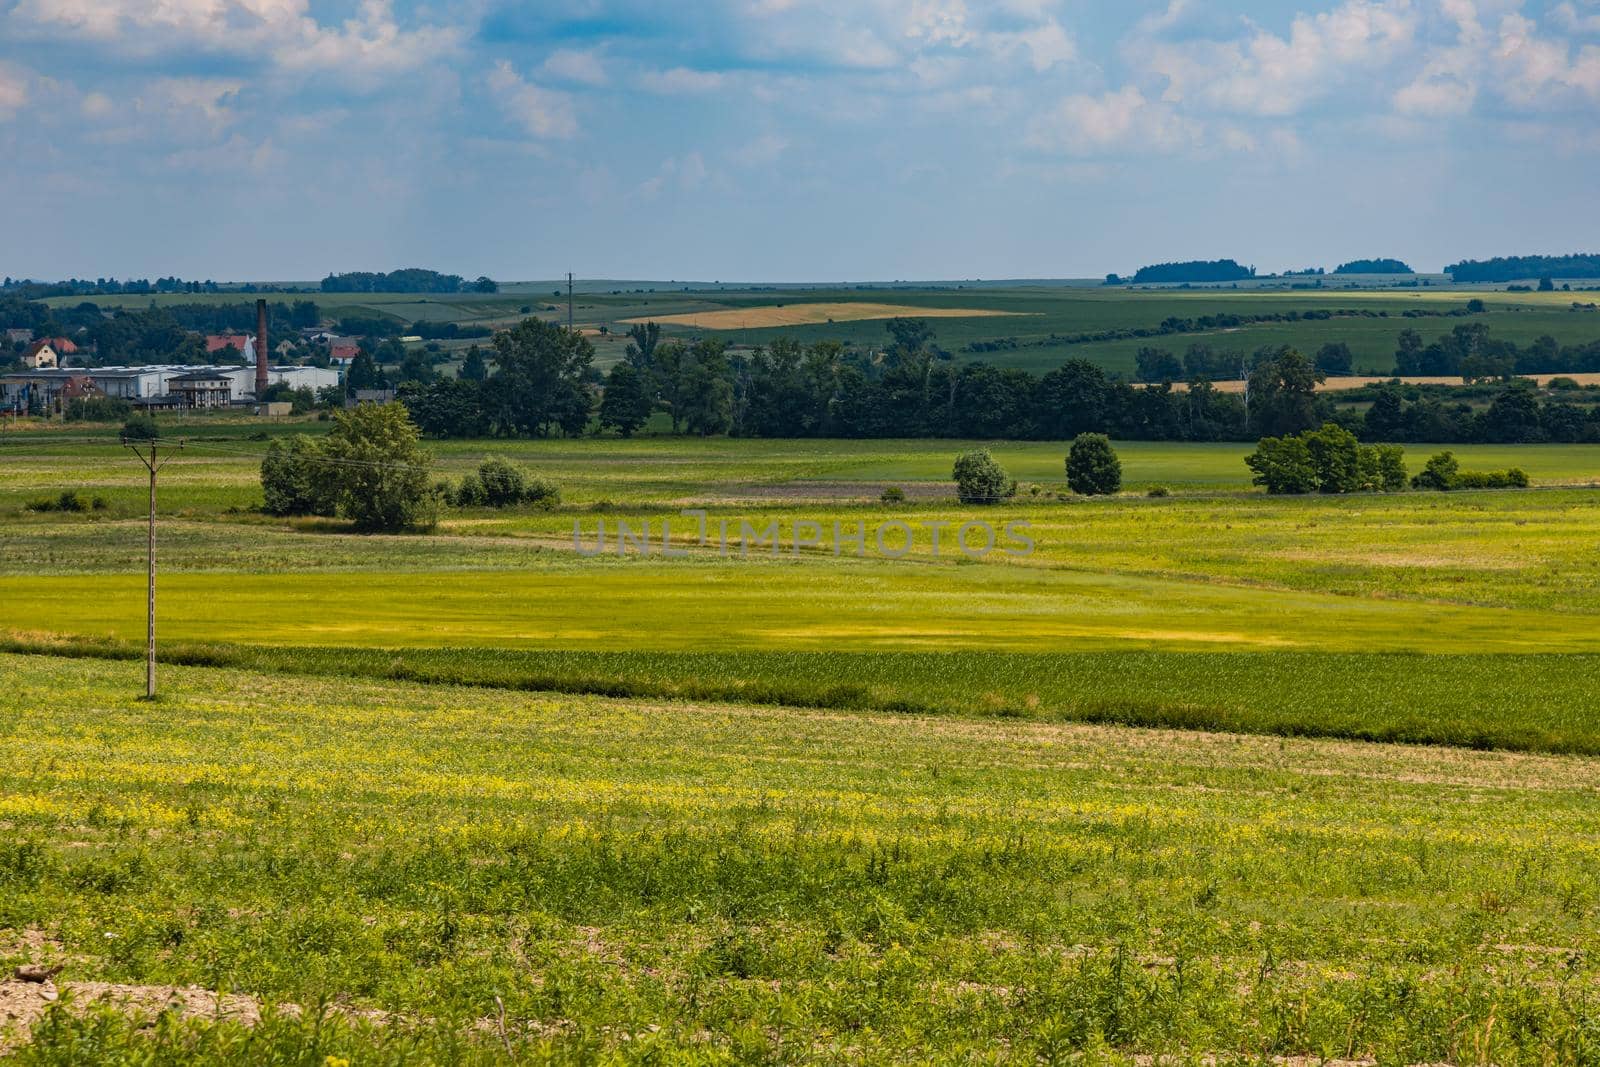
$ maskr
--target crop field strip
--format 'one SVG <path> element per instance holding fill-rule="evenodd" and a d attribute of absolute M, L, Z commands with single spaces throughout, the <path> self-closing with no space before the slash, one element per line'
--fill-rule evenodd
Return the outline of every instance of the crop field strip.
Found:
<path fill-rule="evenodd" d="M 1239 446 L 1124 445 L 1128 468 L 1162 484 L 1205 486 L 1166 498 L 1067 503 L 1036 499 L 984 510 L 931 501 L 887 507 L 873 500 L 882 484 L 944 477 L 949 442 L 580 441 L 447 443 L 438 449 L 445 472 L 463 472 L 491 452 L 558 477 L 575 506 L 554 513 L 477 511 L 451 516 L 436 536 L 357 538 L 319 521 L 284 522 L 240 511 L 258 500 L 252 442 L 234 440 L 210 456 L 201 441 L 172 468 L 163 495 L 161 635 L 178 661 L 284 665 L 301 655 L 315 674 L 360 661 L 369 675 L 593 692 L 1108 721 L 1590 752 L 1599 720 L 1587 674 L 1595 650 L 1600 508 L 1592 489 L 1286 500 L 1222 489 L 1242 466 Z M 17 503 L 65 484 L 109 498 L 107 511 L 79 517 L 0 511 L 8 551 L 0 559 L 0 624 L 20 649 L 47 646 L 53 633 L 124 656 L 142 634 L 143 484 L 115 448 L 44 434 L 6 444 L 18 461 L 0 468 L 0 499 Z M 868 524 L 902 520 L 914 530 L 915 552 L 905 562 L 835 558 L 824 548 L 793 557 L 725 561 L 682 541 L 692 527 L 676 511 L 710 497 L 710 519 Z M 1036 554 L 969 565 L 930 555 L 930 522 L 1030 521 Z M 574 521 L 591 544 L 598 522 L 660 525 L 669 518 L 691 558 L 579 558 L 571 548 Z M 1551 483 L 1594 476 L 1592 447 L 1462 448 L 1483 465 L 1523 464 Z M 1059 478 L 1059 444 L 1001 445 L 1000 454 L 1018 474 Z"/>
<path fill-rule="evenodd" d="M 175 667 L 156 705 L 131 700 L 134 665 L 0 654 L 0 821 L 1 964 L 65 962 L 59 981 L 159 1002 L 162 989 L 193 986 L 305 1012 L 272 1011 L 254 1028 L 222 1018 L 169 1019 L 143 1032 L 136 1012 L 79 1001 L 37 1023 L 27 1055 L 165 1047 L 205 1064 L 294 1050 L 367 1062 L 472 1062 L 499 1054 L 647 1062 L 679 1051 L 706 1059 L 1032 1061 L 1061 1054 L 1369 1058 L 1385 1062 L 1541 1062 L 1585 1059 L 1600 1001 L 1594 928 L 1600 823 L 1593 760 L 1206 734 L 528 694 Z"/>
<path fill-rule="evenodd" d="M 1495 336 L 1526 346 L 1545 333 L 1566 344 L 1600 339 L 1600 313 L 1585 308 L 1597 302 L 1595 293 L 1526 293 L 1454 288 L 1368 290 L 1140 289 L 1020 285 L 1012 287 L 750 290 L 580 292 L 575 299 L 575 322 L 590 331 L 605 326 L 611 333 L 594 339 L 601 349 L 597 365 L 604 367 L 622 358 L 622 337 L 631 321 L 660 321 L 670 333 L 687 334 L 709 329 L 734 344 L 765 344 L 782 335 L 808 342 L 831 339 L 878 347 L 886 341 L 882 319 L 849 312 L 849 305 L 884 305 L 933 318 L 941 346 L 962 358 L 1044 373 L 1069 358 L 1087 358 L 1116 373 L 1132 373 L 1137 348 L 1149 345 L 1181 352 L 1192 342 L 1248 352 L 1265 345 L 1292 344 L 1309 353 L 1329 341 L 1350 344 L 1357 368 L 1385 372 L 1392 367 L 1396 335 L 1411 327 L 1430 339 L 1463 320 L 1436 317 L 1475 298 L 1484 300 L 1488 311 L 1469 320 L 1488 324 Z M 281 294 L 282 299 L 312 299 L 331 318 L 389 316 L 399 321 L 427 320 L 501 324 L 520 318 L 522 306 L 543 317 L 565 321 L 566 299 L 549 290 L 449 295 L 331 293 Z M 1250 315 L 1345 310 L 1384 316 L 1251 324 L 1206 332 L 1068 344 L 1051 339 L 1111 329 L 1156 329 L 1165 319 L 1224 314 Z M 237 303 L 249 299 L 246 293 L 97 297 L 106 309 L 177 303 Z M 964 346 L 1015 337 L 1023 347 L 966 353 Z M 811 317 L 811 324 L 756 326 L 758 317 Z M 805 313 L 806 305 L 826 305 L 836 312 Z M 1407 310 L 1429 313 L 1428 317 L 1404 318 Z M 78 302 L 77 298 L 55 298 L 47 303 Z"/>

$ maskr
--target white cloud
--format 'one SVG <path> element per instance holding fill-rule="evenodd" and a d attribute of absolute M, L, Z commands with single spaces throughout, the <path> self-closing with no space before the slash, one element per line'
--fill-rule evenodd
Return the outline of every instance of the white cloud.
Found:
<path fill-rule="evenodd" d="M 486 83 L 505 114 L 535 138 L 566 138 L 575 135 L 578 127 L 571 99 L 566 93 L 544 88 L 528 81 L 517 74 L 509 62 L 501 60 L 489 73 Z"/>
<path fill-rule="evenodd" d="M 1198 124 L 1184 117 L 1170 104 L 1147 99 L 1138 87 L 1129 86 L 1099 95 L 1078 94 L 1067 97 L 1053 110 L 1035 118 L 1029 127 L 1028 144 L 1040 149 L 1082 156 L 1145 152 L 1168 153 L 1195 147 L 1204 133 Z"/>
<path fill-rule="evenodd" d="M 1592 2 L 1585 5 L 1590 9 L 1587 13 L 1581 11 L 1569 0 L 1555 6 L 1549 14 L 1556 25 L 1567 32 L 1577 34 L 1600 34 L 1600 10 L 1596 10 Z"/>
<path fill-rule="evenodd" d="M 597 51 L 558 50 L 547 57 L 539 69 L 540 76 L 549 80 L 575 83 L 590 86 L 603 86 L 609 84 L 609 77 Z"/>
<path fill-rule="evenodd" d="M 656 174 L 637 186 L 631 195 L 636 199 L 646 201 L 656 200 L 663 192 L 673 188 L 688 192 L 694 191 L 703 187 L 712 176 L 700 152 L 692 151 L 681 157 L 666 159 Z"/>
<path fill-rule="evenodd" d="M 1348 0 L 1336 9 L 1314 15 L 1300 14 L 1294 18 L 1287 38 L 1259 29 L 1247 39 L 1237 41 L 1139 42 L 1136 56 L 1149 71 L 1167 78 L 1166 101 L 1199 104 L 1227 112 L 1265 116 L 1286 116 L 1298 113 L 1311 101 L 1335 90 L 1349 73 L 1383 67 L 1401 54 L 1414 38 L 1417 20 L 1409 0 Z"/>
<path fill-rule="evenodd" d="M 728 77 L 721 73 L 679 67 L 663 71 L 647 71 L 640 75 L 637 83 L 648 92 L 666 95 L 696 94 L 713 92 L 725 86 Z"/>
<path fill-rule="evenodd" d="M 139 56 L 199 51 L 244 56 L 268 55 L 275 64 L 292 71 L 326 71 L 357 81 L 370 81 L 387 74 L 413 69 L 458 51 L 464 38 L 461 28 L 449 26 L 400 27 L 391 0 L 363 0 L 357 14 L 336 26 L 320 24 L 312 15 L 307 0 L 20 0 L 9 18 L 15 29 L 29 36 L 87 38 Z"/>
<path fill-rule="evenodd" d="M 767 133 L 759 136 L 743 144 L 731 153 L 731 158 L 738 164 L 749 167 L 767 166 L 773 164 L 789 146 L 789 141 L 775 134 Z"/>
<path fill-rule="evenodd" d="M 22 68 L 0 61 L 0 120 L 8 118 L 22 107 L 28 99 L 28 76 Z"/>
<path fill-rule="evenodd" d="M 80 110 L 85 117 L 96 120 L 109 118 L 115 115 L 117 107 L 114 101 L 106 94 L 96 91 L 91 91 L 84 96 L 80 102 Z"/>

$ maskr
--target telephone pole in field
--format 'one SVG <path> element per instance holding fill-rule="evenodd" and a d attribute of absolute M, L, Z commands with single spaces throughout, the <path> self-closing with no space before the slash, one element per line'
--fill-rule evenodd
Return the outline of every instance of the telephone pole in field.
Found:
<path fill-rule="evenodd" d="M 156 518 L 157 476 L 160 470 L 170 458 L 161 461 L 158 457 L 158 438 L 142 440 L 122 436 L 121 443 L 135 454 L 147 468 L 149 476 L 147 591 L 147 645 L 146 668 L 146 699 L 154 699 L 156 692 L 156 651 L 155 640 L 156 618 Z M 180 441 L 170 447 L 181 449 L 184 443 Z"/>
<path fill-rule="evenodd" d="M 568 290 L 568 327 L 570 333 L 573 329 L 574 322 L 573 309 L 573 276 L 570 271 L 567 276 Z"/>

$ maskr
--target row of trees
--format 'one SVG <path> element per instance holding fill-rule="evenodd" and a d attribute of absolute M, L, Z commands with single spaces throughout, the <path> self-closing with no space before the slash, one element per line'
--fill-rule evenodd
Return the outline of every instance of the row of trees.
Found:
<path fill-rule="evenodd" d="M 1507 380 L 1517 375 L 1600 373 L 1600 340 L 1564 346 L 1547 334 L 1525 347 L 1493 336 L 1487 323 L 1462 323 L 1428 343 L 1417 329 L 1404 329 L 1397 337 L 1393 373 L 1399 376 L 1461 377 L 1464 381 Z M 1140 348 L 1135 357 L 1137 379 L 1147 382 L 1209 380 L 1232 380 L 1262 362 L 1276 358 L 1279 348 L 1262 348 L 1251 354 L 1237 349 L 1219 349 L 1203 342 L 1190 345 L 1182 357 L 1167 349 L 1150 346 Z M 1354 354 L 1346 342 L 1323 343 L 1312 358 L 1317 368 L 1329 376 L 1347 376 L 1355 372 Z"/>
<path fill-rule="evenodd" d="M 1094 364 L 1075 359 L 1042 376 L 980 363 L 957 364 L 933 345 L 933 334 L 921 320 L 892 320 L 890 345 L 876 357 L 831 341 L 804 345 L 785 337 L 749 355 L 729 352 L 719 340 L 667 341 L 654 323 L 634 327 L 625 358 L 609 372 L 597 407 L 593 402 L 592 347 L 585 338 L 532 318 L 494 339 L 491 373 L 481 360 L 458 378 L 402 387 L 401 397 L 429 437 L 580 435 L 597 413 L 599 428 L 627 436 L 639 431 L 656 412 L 664 412 L 674 432 L 765 437 L 947 437 L 1063 440 L 1095 432 L 1121 439 L 1221 441 L 1295 434 L 1333 420 L 1364 441 L 1600 441 L 1600 412 L 1557 400 L 1544 403 L 1529 382 L 1511 382 L 1483 412 L 1394 386 L 1377 389 L 1368 413 L 1336 409 L 1333 396 L 1316 391 L 1327 372 L 1289 347 L 1261 351 L 1250 362 L 1248 398 L 1220 392 L 1203 380 L 1182 391 L 1165 384 L 1145 388 L 1111 380 Z"/>
<path fill-rule="evenodd" d="M 465 291 L 484 293 L 498 292 L 498 284 L 484 275 L 471 282 L 458 275 L 440 273 L 436 271 L 418 268 L 408 268 L 387 272 L 363 272 L 331 273 L 321 281 L 320 287 L 323 292 L 405 292 L 451 294 Z"/>

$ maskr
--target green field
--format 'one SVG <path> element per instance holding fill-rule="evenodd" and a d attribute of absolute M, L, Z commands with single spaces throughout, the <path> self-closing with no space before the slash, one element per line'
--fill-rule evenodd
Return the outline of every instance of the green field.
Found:
<path fill-rule="evenodd" d="M 627 320 L 705 311 L 749 309 L 806 303 L 888 303 L 915 308 L 966 308 L 1011 313 L 1003 317 L 941 318 L 933 321 L 939 345 L 957 357 L 1044 372 L 1071 358 L 1088 358 L 1115 373 L 1132 374 L 1136 350 L 1149 344 L 1181 354 L 1192 342 L 1249 353 L 1264 345 L 1290 344 L 1308 353 L 1331 341 L 1350 344 L 1357 370 L 1391 371 L 1398 333 L 1412 327 L 1431 340 L 1464 320 L 1445 317 L 1405 318 L 1405 311 L 1443 312 L 1464 307 L 1469 298 L 1484 299 L 1488 311 L 1470 320 L 1488 324 L 1495 335 L 1524 346 L 1547 333 L 1565 345 L 1600 340 L 1600 312 L 1571 310 L 1574 303 L 1595 302 L 1595 293 L 1511 293 L 1489 288 L 1264 290 L 1258 289 L 1140 289 L 1050 285 L 1012 287 L 738 290 L 636 292 L 633 284 L 623 291 L 587 291 L 575 298 L 574 322 L 593 331 L 605 327 L 607 335 L 593 335 L 601 368 L 621 358 Z M 404 321 L 424 320 L 496 325 L 516 321 L 524 305 L 542 317 L 565 321 L 566 301 L 551 291 L 433 296 L 410 294 L 269 294 L 268 299 L 314 299 L 328 318 L 391 316 Z M 1169 317 L 1190 318 L 1221 314 L 1251 315 L 1349 309 L 1386 315 L 1252 325 L 1233 330 L 1066 345 L 1049 338 L 1114 329 L 1154 329 Z M 881 319 L 770 329 L 735 329 L 712 332 L 734 345 L 762 345 L 784 335 L 805 341 L 840 340 L 871 347 L 886 343 Z M 105 308 L 193 302 L 234 303 L 250 298 L 237 292 L 223 294 L 100 297 L 93 300 Z M 1014 337 L 1022 347 L 992 352 L 965 353 L 966 345 Z M 668 335 L 690 336 L 700 331 L 669 325 Z M 81 298 L 54 298 L 46 303 L 73 305 Z"/>
<path fill-rule="evenodd" d="M 57 1007 L 2 986 L 33 1037 L 20 1062 L 284 1063 L 685 1062 L 1135 1062 L 1135 1056 L 1256 1062 L 1282 1056 L 1405 1063 L 1589 1062 L 1599 1049 L 1595 925 L 1599 822 L 1592 760 L 1091 727 L 566 697 L 173 668 L 161 703 L 132 701 L 137 666 L 0 655 L 0 821 L 0 964 L 63 962 Z"/>
<path fill-rule="evenodd" d="M 335 520 L 280 520 L 257 512 L 261 424 L 197 420 L 161 483 L 161 700 L 142 703 L 145 471 L 103 434 L 75 427 L 0 435 L 0 966 L 64 962 L 53 1010 L 24 983 L 0 980 L 22 1062 L 288 1063 L 581 1062 L 1258 1062 L 1276 1057 L 1448 1063 L 1592 1062 L 1600 1057 L 1595 762 L 1600 756 L 1600 447 L 1455 447 L 1467 467 L 1525 467 L 1531 491 L 1279 499 L 1249 488 L 1243 445 L 1120 444 L 1129 490 L 1092 503 L 1063 494 L 1061 443 L 995 444 L 1023 493 L 1000 507 L 960 506 L 947 477 L 958 441 L 458 441 L 433 447 L 446 478 L 497 454 L 562 484 L 558 510 L 447 510 L 435 534 L 362 538 Z M 905 559 L 792 546 L 797 523 L 910 527 Z M 967 558 L 949 545 L 950 528 L 1028 522 L 1035 552 Z M 600 522 L 652 526 L 655 551 L 582 557 Z M 784 547 L 743 553 L 739 521 L 777 524 Z M 67 489 L 105 506 L 74 515 L 26 509 Z M 682 509 L 707 511 L 708 544 Z M 906 504 L 879 503 L 886 485 L 905 487 Z M 682 558 L 658 551 L 667 520 Z"/>

